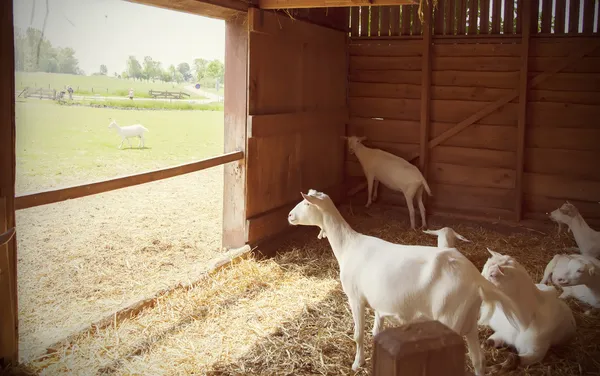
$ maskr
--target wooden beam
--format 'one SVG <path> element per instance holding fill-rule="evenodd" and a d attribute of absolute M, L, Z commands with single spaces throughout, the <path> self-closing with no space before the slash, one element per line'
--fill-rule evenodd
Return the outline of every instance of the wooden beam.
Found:
<path fill-rule="evenodd" d="M 207 17 L 221 19 L 225 20 L 241 16 L 247 11 L 249 7 L 247 1 L 237 0 L 125 0 L 130 2 L 159 7 L 161 8 L 199 15 Z"/>
<path fill-rule="evenodd" d="M 230 153 L 240 152 L 246 155 L 248 100 L 248 66 L 249 24 L 246 15 L 226 21 L 225 26 L 225 84 L 230 88 L 225 92 L 224 101 L 224 151 Z M 246 222 L 245 204 L 246 200 L 246 158 L 224 165 L 223 218 L 222 247 L 239 248 L 245 244 Z"/>
<path fill-rule="evenodd" d="M 424 19 L 423 42 L 422 69 L 421 79 L 420 112 L 420 168 L 423 175 L 427 180 L 428 160 L 428 145 L 430 134 L 430 119 L 431 75 L 432 27 L 432 7 L 428 4 L 424 2 Z"/>
<path fill-rule="evenodd" d="M 372 376 L 393 376 L 408 375 L 431 376 L 443 375 L 452 376 L 465 376 L 465 347 L 462 337 L 438 321 L 427 321 L 404 325 L 399 327 L 387 329 L 377 334 L 374 338 L 372 370 Z"/>
<path fill-rule="evenodd" d="M 523 179 L 524 171 L 525 137 L 527 113 L 528 70 L 529 45 L 530 41 L 531 3 L 525 0 L 522 11 L 523 19 L 521 45 L 521 64 L 519 86 L 518 90 L 519 94 L 518 126 L 517 135 L 516 193 L 515 196 L 515 218 L 518 223 L 522 218 Z"/>
<path fill-rule="evenodd" d="M 240 151 L 236 151 L 211 158 L 205 159 L 200 161 L 145 173 L 116 178 L 104 181 L 61 189 L 41 192 L 16 197 L 15 202 L 16 210 L 24 209 L 83 197 L 141 184 L 173 177 L 185 174 L 199 171 L 224 164 L 244 159 L 244 152 Z"/>
<path fill-rule="evenodd" d="M 418 4 L 418 1 L 414 0 L 258 0 L 258 6 L 262 9 L 281 9 L 304 8 L 314 8 L 337 7 L 368 6 L 395 5 L 401 5 Z"/>
<path fill-rule="evenodd" d="M 15 204 L 14 200 L 15 192 L 16 155 L 15 151 L 16 141 L 15 117 L 14 46 L 13 1 L 1 1 L 0 6 L 0 68 L 0 233 L 4 233 L 15 227 Z M 18 310 L 17 287 L 17 243 L 14 236 L 8 243 L 0 246 L 0 268 L 2 272 L 0 279 L 0 367 L 10 364 L 15 364 L 18 360 Z"/>

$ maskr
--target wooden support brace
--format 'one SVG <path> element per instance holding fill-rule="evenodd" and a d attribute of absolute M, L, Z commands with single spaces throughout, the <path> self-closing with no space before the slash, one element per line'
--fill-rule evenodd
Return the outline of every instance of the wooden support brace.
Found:
<path fill-rule="evenodd" d="M 517 148 L 516 181 L 515 208 L 515 220 L 520 222 L 522 215 L 522 206 L 523 184 L 524 164 L 525 142 L 525 135 L 527 108 L 528 72 L 528 65 L 531 17 L 531 3 L 527 1 L 523 3 L 522 23 L 521 60 L 521 65 L 519 85 L 519 104 L 518 113 Z"/>
<path fill-rule="evenodd" d="M 428 321 L 424 322 L 414 323 L 384 330 L 374 337 L 373 376 L 436 376 L 440 375 L 451 376 L 465 376 L 465 346 L 462 337 L 438 321 Z"/>
<path fill-rule="evenodd" d="M 427 2 L 424 2 L 423 49 L 422 63 L 421 101 L 420 116 L 421 120 L 420 129 L 420 150 L 419 167 L 426 181 L 428 177 L 429 151 L 428 145 L 430 136 L 430 121 L 431 87 L 431 70 L 432 34 L 433 6 Z M 428 202 L 427 195 L 424 195 L 423 200 L 426 207 Z"/>

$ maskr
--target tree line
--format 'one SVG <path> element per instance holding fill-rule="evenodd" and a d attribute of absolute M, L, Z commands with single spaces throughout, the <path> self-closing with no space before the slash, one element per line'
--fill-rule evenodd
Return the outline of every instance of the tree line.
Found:
<path fill-rule="evenodd" d="M 141 63 L 135 56 L 129 56 L 126 63 L 126 69 L 121 75 L 121 77 L 142 80 L 160 80 L 166 82 L 178 82 L 176 83 L 196 81 L 200 82 L 213 81 L 217 80 L 222 83 L 224 78 L 224 63 L 218 60 L 210 60 L 199 58 L 194 60 L 192 68 L 187 62 L 183 62 L 177 65 L 171 65 L 164 70 L 160 61 L 153 60 L 151 56 L 145 56 Z"/>
<path fill-rule="evenodd" d="M 43 37 L 40 30 L 33 28 L 29 28 L 24 32 L 19 29 L 15 29 L 15 67 L 16 71 L 35 72 L 62 73 L 71 74 L 85 74 L 79 67 L 78 59 L 75 56 L 75 51 L 69 47 L 63 48 L 53 47 L 50 41 Z"/>
<path fill-rule="evenodd" d="M 15 28 L 15 67 L 16 71 L 33 72 L 62 73 L 69 74 L 85 75 L 84 71 L 79 67 L 79 62 L 75 55 L 75 50 L 69 47 L 63 48 L 53 47 L 50 41 L 43 36 L 41 31 L 31 27 L 24 31 Z M 164 68 L 161 62 L 155 60 L 150 56 L 145 56 L 141 62 L 134 56 L 129 56 L 126 62 L 126 70 L 120 74 L 114 73 L 115 77 L 139 80 L 158 80 L 166 82 L 191 82 L 195 81 L 212 85 L 216 81 L 223 83 L 224 77 L 224 63 L 218 60 L 209 60 L 201 58 L 195 59 L 192 66 L 186 62 Z M 98 72 L 93 73 L 93 75 L 108 75 L 107 65 L 101 64 Z"/>

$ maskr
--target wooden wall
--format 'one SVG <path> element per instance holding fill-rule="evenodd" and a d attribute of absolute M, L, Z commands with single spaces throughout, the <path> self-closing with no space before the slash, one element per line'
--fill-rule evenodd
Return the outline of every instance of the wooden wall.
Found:
<path fill-rule="evenodd" d="M 567 199 L 574 203 L 591 223 L 600 224 L 600 171 L 595 164 L 600 158 L 600 53 L 600 37 L 553 38 L 535 37 L 530 40 L 528 71 L 529 79 L 562 64 L 568 56 L 586 50 L 593 51 L 587 57 L 583 57 L 528 91 L 526 111 L 522 207 L 524 219 L 545 219 L 545 213 L 556 208 Z M 515 208 L 520 199 L 516 193 L 519 101 L 518 97 L 429 150 L 428 179 L 434 195 L 429 202 L 434 212 L 445 212 L 515 220 Z M 391 40 L 357 39 L 350 43 L 350 119 L 347 133 L 368 136 L 367 144 L 409 158 L 419 151 L 422 57 L 424 45 L 421 37 Z M 521 62 L 520 38 L 465 37 L 433 38 L 431 64 L 430 141 L 496 100 L 518 91 Z M 355 157 L 346 154 L 346 174 L 364 181 L 364 175 Z M 383 189 L 383 199 L 404 205 L 404 198 Z"/>
<path fill-rule="evenodd" d="M 347 121 L 347 35 L 343 32 L 297 20 L 276 13 L 249 9 L 249 84 L 247 166 L 247 241 L 254 243 L 288 229 L 287 215 L 292 206 L 301 200 L 300 192 L 312 188 L 322 190 L 334 197 L 339 195 L 343 177 L 343 142 L 344 126 Z"/>

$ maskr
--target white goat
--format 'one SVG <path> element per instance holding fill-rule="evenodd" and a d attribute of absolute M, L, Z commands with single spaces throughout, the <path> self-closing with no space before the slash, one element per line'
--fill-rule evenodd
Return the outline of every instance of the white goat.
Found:
<path fill-rule="evenodd" d="M 563 299 L 571 296 L 596 308 L 600 308 L 600 261 L 593 257 L 577 254 L 558 254 L 549 262 L 545 269 L 543 278 L 539 284 L 545 284 L 549 281 L 562 288 L 563 292 L 559 297 Z"/>
<path fill-rule="evenodd" d="M 550 346 L 561 344 L 569 340 L 574 336 L 576 328 L 575 320 L 571 310 L 566 303 L 558 298 L 558 293 L 553 287 L 542 285 L 538 288 L 524 267 L 509 255 L 503 255 L 488 249 L 492 256 L 486 261 L 481 274 L 512 299 L 520 308 L 530 321 L 529 325 L 525 328 L 518 330 L 511 326 L 504 313 L 499 309 L 490 307 L 484 303 L 482 310 L 482 318 L 479 322 L 480 325 L 488 325 L 496 332 L 487 339 L 496 347 L 511 345 L 516 348 L 522 365 L 526 366 L 541 361 L 545 356 Z M 490 308 L 494 312 L 490 318 L 487 314 Z"/>
<path fill-rule="evenodd" d="M 292 225 L 318 226 L 324 229 L 340 268 L 340 278 L 343 289 L 348 298 L 354 322 L 354 339 L 356 343 L 356 354 L 352 369 L 357 370 L 364 362 L 363 342 L 364 336 L 364 313 L 367 303 L 377 312 L 373 332 L 374 336 L 381 330 L 384 318 L 390 316 L 402 323 L 418 320 L 437 320 L 466 338 L 470 356 L 477 375 L 483 375 L 485 361 L 478 340 L 477 321 L 482 301 L 499 304 L 515 326 L 527 325 L 517 306 L 504 294 L 483 277 L 472 263 L 456 249 L 394 244 L 375 237 L 365 235 L 354 231 L 344 219 L 328 195 L 311 189 L 307 194 L 301 193 L 304 199 L 291 210 L 287 221 Z"/>
<path fill-rule="evenodd" d="M 444 227 L 438 230 L 423 230 L 424 233 L 437 236 L 437 248 L 454 248 L 456 243 L 456 238 L 465 242 L 471 242 L 467 239 L 453 230 L 452 228 L 448 227 Z"/>
<path fill-rule="evenodd" d="M 356 155 L 362 167 L 366 177 L 368 186 L 368 196 L 366 205 L 367 209 L 377 198 L 377 194 L 379 182 L 382 182 L 386 187 L 403 193 L 408 207 L 411 225 L 411 229 L 415 229 L 415 217 L 413 199 L 416 194 L 417 196 L 422 222 L 422 227 L 426 227 L 425 209 L 422 198 L 423 188 L 427 191 L 428 195 L 432 195 L 431 191 L 425 179 L 419 169 L 414 165 L 402 158 L 382 150 L 366 147 L 361 142 L 365 140 L 365 137 L 349 136 L 351 137 L 344 137 L 347 141 L 350 152 Z"/>
<path fill-rule="evenodd" d="M 149 132 L 149 130 L 140 124 L 136 124 L 122 127 L 119 126 L 115 120 L 112 120 L 108 127 L 109 128 L 115 128 L 122 139 L 121 143 L 119 146 L 120 150 L 124 142 L 126 139 L 131 149 L 132 148 L 129 138 L 135 137 L 139 137 L 139 142 L 138 147 L 144 147 L 144 132 Z"/>
<path fill-rule="evenodd" d="M 549 216 L 554 222 L 566 224 L 572 232 L 581 254 L 594 257 L 600 256 L 600 232 L 596 231 L 589 227 L 575 206 L 567 201 L 561 206 L 561 207 L 551 212 Z"/>

